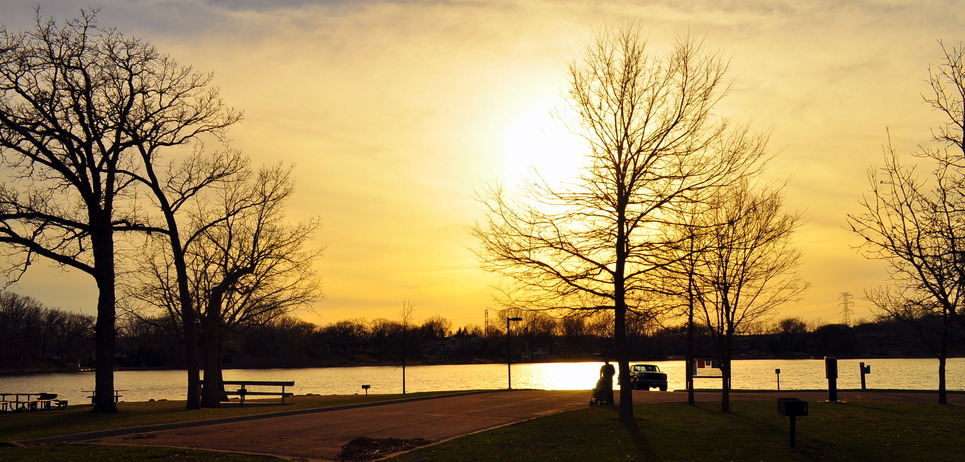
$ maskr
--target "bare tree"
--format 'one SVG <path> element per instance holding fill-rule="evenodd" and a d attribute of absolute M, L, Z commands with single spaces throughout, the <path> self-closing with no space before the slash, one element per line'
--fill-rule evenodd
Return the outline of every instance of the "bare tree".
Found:
<path fill-rule="evenodd" d="M 247 172 L 248 160 L 236 152 L 226 149 L 224 153 L 204 154 L 202 145 L 191 155 L 179 162 L 172 162 L 163 170 L 156 168 L 163 140 L 156 140 L 139 133 L 131 133 L 142 160 L 143 173 L 136 171 L 128 173 L 149 190 L 160 216 L 160 223 L 145 226 L 144 230 L 158 232 L 166 238 L 169 255 L 165 271 L 174 273 L 172 298 L 165 303 L 177 303 L 176 313 L 180 316 L 181 338 L 185 346 L 187 381 L 187 409 L 200 408 L 200 360 L 197 350 L 198 339 L 197 326 L 198 313 L 192 297 L 185 251 L 200 234 L 201 229 L 194 230 L 194 234 L 188 236 L 184 243 L 178 220 L 184 218 L 180 211 L 207 188 L 236 181 Z M 190 84 L 178 89 L 183 99 L 201 99 L 199 111 L 212 111 L 222 106 L 215 96 L 205 92 L 207 79 L 194 75 Z M 208 131 L 220 137 L 221 131 L 238 119 L 237 115 L 227 111 L 222 117 L 208 116 L 213 124 L 206 127 Z M 224 217 L 213 218 L 209 225 L 228 219 L 241 210 L 227 210 Z M 185 136 L 176 132 L 173 136 Z M 200 98 L 196 93 L 204 93 Z"/>
<path fill-rule="evenodd" d="M 903 163 L 889 139 L 885 149 L 885 166 L 869 171 L 870 193 L 860 199 L 861 213 L 847 215 L 852 230 L 864 239 L 860 249 L 866 257 L 880 259 L 888 263 L 891 282 L 897 290 L 872 292 L 877 305 L 892 317 L 899 319 L 918 319 L 929 322 L 935 318 L 943 319 L 946 327 L 948 318 L 962 320 L 961 305 L 965 288 L 965 177 L 965 143 L 963 139 L 965 88 L 965 49 L 961 46 L 949 48 L 940 42 L 945 62 L 929 71 L 932 94 L 923 99 L 946 117 L 945 123 L 932 133 L 934 147 L 921 146 L 913 155 L 921 163 L 930 163 L 932 171 L 923 179 L 915 162 Z M 944 354 L 939 352 L 939 403 L 946 403 Z M 921 313 L 910 317 L 903 314 L 911 305 Z"/>
<path fill-rule="evenodd" d="M 538 179 L 517 196 L 509 196 L 501 187 L 492 187 L 480 196 L 488 212 L 484 222 L 473 227 L 482 244 L 479 254 L 486 269 L 504 274 L 517 285 L 510 303 L 527 308 L 611 310 L 614 314 L 612 332 L 621 385 L 629 384 L 626 324 L 628 310 L 647 309 L 648 274 L 665 265 L 668 245 L 663 229 L 671 210 L 692 199 L 698 191 L 718 188 L 755 169 L 764 152 L 766 139 L 716 116 L 713 109 L 728 88 L 723 79 L 728 64 L 716 53 L 703 51 L 701 42 L 688 37 L 678 39 L 666 57 L 651 54 L 636 25 L 604 30 L 569 65 L 570 99 L 580 124 L 573 129 L 590 145 L 586 169 L 572 184 L 554 185 Z M 620 418 L 633 418 L 632 392 L 629 386 L 620 386 Z"/>
<path fill-rule="evenodd" d="M 196 217 L 194 227 L 197 231 L 186 247 L 185 254 L 194 288 L 194 298 L 200 313 L 202 355 L 205 381 L 202 393 L 202 406 L 218 407 L 223 390 L 221 375 L 221 346 L 226 332 L 235 332 L 251 326 L 262 325 L 299 307 L 309 305 L 319 297 L 319 283 L 312 266 L 321 249 L 311 249 L 308 244 L 319 224 L 314 219 L 295 224 L 286 224 L 284 206 L 293 191 L 290 169 L 275 167 L 262 170 L 255 176 L 227 184 L 220 199 L 221 209 L 214 209 L 213 217 L 202 214 Z"/>
<path fill-rule="evenodd" d="M 723 377 L 722 392 L 722 411 L 729 411 L 729 398 L 734 336 L 746 331 L 770 315 L 782 305 L 798 297 L 808 286 L 797 277 L 795 271 L 800 259 L 800 252 L 791 245 L 792 234 L 799 224 L 799 216 L 781 211 L 783 199 L 779 190 L 753 190 L 745 180 L 721 191 L 711 199 L 705 212 L 695 217 L 702 232 L 696 236 L 698 242 L 692 283 L 696 305 L 695 317 L 708 328 L 715 343 Z"/>
<path fill-rule="evenodd" d="M 408 300 L 404 300 L 400 311 L 401 329 L 401 339 L 400 352 L 402 372 L 402 394 L 406 394 L 406 367 L 407 357 L 409 353 L 409 331 L 412 325 L 414 304 Z"/>
<path fill-rule="evenodd" d="M 899 287 L 893 285 L 869 289 L 866 292 L 868 298 L 885 318 L 899 322 L 913 330 L 927 350 L 938 359 L 938 404 L 947 404 L 947 361 L 952 341 L 952 313 L 940 302 L 936 302 L 933 296 L 915 286 L 907 286 Z M 956 290 L 955 298 L 960 296 L 960 290 Z"/>
<path fill-rule="evenodd" d="M 152 151 L 188 144 L 203 134 L 217 131 L 234 119 L 218 102 L 216 91 L 207 89 L 208 82 L 158 53 L 151 45 L 111 29 L 97 28 L 94 11 L 84 10 L 80 17 L 61 23 L 41 18 L 38 10 L 35 29 L 21 34 L 0 30 L 0 150 L 7 174 L 0 192 L 0 241 L 24 257 L 7 274 L 17 279 L 37 255 L 92 275 L 98 288 L 96 339 L 95 411 L 116 412 L 113 396 L 113 368 L 116 310 L 116 231 L 137 229 L 138 219 L 131 197 L 133 179 L 127 173 L 141 168 L 138 150 L 150 145 Z"/>

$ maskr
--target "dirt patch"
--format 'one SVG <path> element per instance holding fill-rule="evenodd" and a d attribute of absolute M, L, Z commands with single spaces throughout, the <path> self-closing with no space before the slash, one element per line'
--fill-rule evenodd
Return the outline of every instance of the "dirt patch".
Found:
<path fill-rule="evenodd" d="M 369 461 L 386 456 L 393 453 L 412 449 L 429 444 L 431 441 L 422 438 L 412 439 L 384 438 L 377 439 L 366 437 L 356 437 L 348 443 L 343 446 L 339 454 L 337 455 L 336 460 L 349 462 L 362 462 Z"/>

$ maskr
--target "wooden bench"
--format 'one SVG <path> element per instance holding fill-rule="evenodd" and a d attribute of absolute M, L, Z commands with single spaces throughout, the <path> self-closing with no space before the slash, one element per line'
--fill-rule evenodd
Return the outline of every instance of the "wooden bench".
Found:
<path fill-rule="evenodd" d="M 285 398 L 292 397 L 294 393 L 286 392 L 286 387 L 290 387 L 294 386 L 294 381 L 263 381 L 243 380 L 241 381 L 223 381 L 223 386 L 238 386 L 239 388 L 233 391 L 225 390 L 225 395 L 237 395 L 240 399 L 240 405 L 244 406 L 245 400 L 247 396 L 280 396 L 281 404 L 285 404 Z M 251 390 L 247 387 L 280 387 L 280 391 Z"/>

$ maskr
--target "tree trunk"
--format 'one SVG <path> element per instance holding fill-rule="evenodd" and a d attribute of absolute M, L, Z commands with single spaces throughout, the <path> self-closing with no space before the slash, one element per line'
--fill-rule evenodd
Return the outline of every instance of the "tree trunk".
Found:
<path fill-rule="evenodd" d="M 219 330 L 221 318 L 221 300 L 219 294 L 211 294 L 207 310 L 202 319 L 202 347 L 204 375 L 204 386 L 202 390 L 202 407 L 209 408 L 220 408 L 221 397 L 223 393 L 223 389 L 219 358 Z"/>
<path fill-rule="evenodd" d="M 197 314 L 194 308 L 188 285 L 186 265 L 182 254 L 175 252 L 174 260 L 177 274 L 184 337 L 187 380 L 187 394 L 186 409 L 201 409 L 200 356 L 198 350 L 199 341 L 197 329 Z M 180 241 L 172 238 L 172 247 L 180 247 Z"/>
<path fill-rule="evenodd" d="M 615 309 L 614 332 L 614 340 L 615 354 L 618 365 L 618 381 L 620 389 L 620 399 L 618 413 L 621 420 L 631 420 L 634 418 L 632 389 L 629 378 L 630 371 L 629 364 L 629 357 L 627 349 L 626 320 L 626 305 L 618 302 Z"/>
<path fill-rule="evenodd" d="M 224 356 L 223 351 L 224 339 L 224 335 L 219 335 L 218 349 L 217 354 L 218 358 L 217 363 L 217 380 L 220 385 L 219 390 L 218 389 L 221 402 L 225 402 L 228 401 L 228 396 L 225 391 L 223 372 L 223 360 Z"/>
<path fill-rule="evenodd" d="M 113 278 L 105 275 L 100 275 L 97 282 L 99 290 L 95 328 L 95 371 L 94 412 L 113 413 L 118 411 L 114 398 L 114 377 L 115 329 L 115 311 Z"/>
<path fill-rule="evenodd" d="M 92 228 L 91 235 L 94 259 L 94 276 L 98 289 L 97 314 L 95 325 L 95 384 L 93 412 L 114 413 L 118 411 L 114 398 L 114 360 L 116 332 L 115 328 L 116 314 L 115 307 L 116 301 L 113 238 L 108 223 L 105 231 L 98 232 Z"/>
<path fill-rule="evenodd" d="M 691 266 L 688 276 L 688 319 L 687 330 L 688 344 L 685 367 L 685 377 L 688 396 L 688 405 L 695 405 L 694 376 L 695 351 L 694 300 L 694 285 L 693 276 L 694 270 Z"/>
<path fill-rule="evenodd" d="M 724 336 L 723 341 L 724 343 L 721 354 L 722 385 L 721 406 L 721 412 L 730 412 L 730 400 L 731 374 L 732 372 L 731 367 L 732 347 L 731 342 L 734 334 L 727 332 Z"/>
<path fill-rule="evenodd" d="M 946 316 L 942 342 L 941 352 L 939 356 L 939 365 L 938 374 L 939 378 L 938 393 L 938 400 L 939 404 L 947 404 L 946 373 L 948 346 L 948 339 L 949 335 L 948 330 L 948 322 Z"/>
<path fill-rule="evenodd" d="M 176 272 L 181 318 L 183 329 L 185 349 L 185 364 L 187 376 L 187 392 L 186 409 L 201 409 L 200 358 L 198 350 L 197 313 L 195 309 L 189 283 L 188 273 L 176 218 L 172 209 L 160 187 L 149 159 L 145 159 L 145 163 L 148 167 L 156 197 L 160 201 L 162 210 L 165 216 L 168 229 L 168 236 L 171 247 L 174 267 Z"/>
<path fill-rule="evenodd" d="M 196 316 L 192 315 L 188 316 L 182 314 L 182 321 L 184 325 L 184 337 L 187 380 L 187 396 L 186 409 L 197 409 L 201 408 L 201 399 L 200 358 L 198 352 L 198 337 L 196 323 Z"/>
<path fill-rule="evenodd" d="M 938 404 L 947 404 L 946 377 L 946 365 L 947 359 L 943 354 L 939 359 L 939 367 L 938 372 L 939 376 L 938 397 Z"/>

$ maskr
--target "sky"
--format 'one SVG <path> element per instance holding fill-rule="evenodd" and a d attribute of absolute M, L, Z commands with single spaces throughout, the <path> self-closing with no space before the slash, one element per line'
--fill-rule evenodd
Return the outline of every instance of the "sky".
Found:
<path fill-rule="evenodd" d="M 399 319 L 404 302 L 411 302 L 416 321 L 438 315 L 449 319 L 454 327 L 483 323 L 486 309 L 497 310 L 491 286 L 499 280 L 481 270 L 469 229 L 482 215 L 474 193 L 493 181 L 518 182 L 529 167 L 563 177 L 574 172 L 578 154 L 573 139 L 550 118 L 551 109 L 565 105 L 566 64 L 601 27 L 639 21 L 653 50 L 658 53 L 683 33 L 703 37 L 705 46 L 729 57 L 732 87 L 719 112 L 770 133 L 770 152 L 775 155 L 766 175 L 786 184 L 786 207 L 803 215 L 806 221 L 794 239 L 804 254 L 799 274 L 812 285 L 802 299 L 783 307 L 777 316 L 797 316 L 813 323 L 842 322 L 841 293 L 853 293 L 852 321 L 874 317 L 863 291 L 885 283 L 885 264 L 864 258 L 855 248 L 860 239 L 847 228 L 846 214 L 859 212 L 858 200 L 868 189 L 868 169 L 881 164 L 888 131 L 898 152 L 906 153 L 927 142 L 940 117 L 922 101 L 928 66 L 940 62 L 939 38 L 953 45 L 963 40 L 965 11 L 956 0 L 814 0 L 571 1 L 567 0 L 331 1 L 295 0 L 90 0 L 86 1 L 6 0 L 0 4 L 0 21 L 9 31 L 29 28 L 38 3 L 44 16 L 77 17 L 81 7 L 100 8 L 98 23 L 151 42 L 162 52 L 202 72 L 211 72 L 226 103 L 245 112 L 244 120 L 230 130 L 231 143 L 259 164 L 290 163 L 295 165 L 296 190 L 288 209 L 293 221 L 316 215 L 323 223 L 313 244 L 326 249 L 316 265 L 326 298 L 298 315 L 321 325 L 348 318 Z M 90 276 L 36 263 L 12 291 L 37 298 L 48 306 L 94 314 L 97 291 Z"/>

